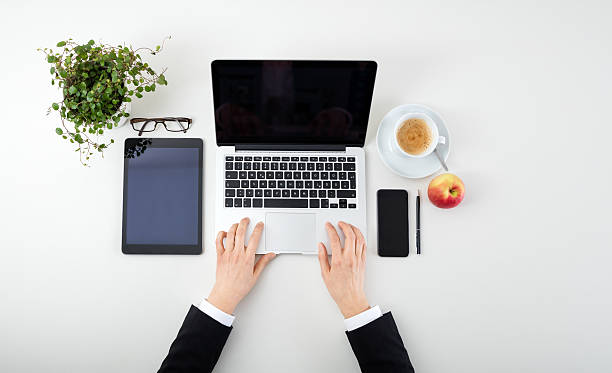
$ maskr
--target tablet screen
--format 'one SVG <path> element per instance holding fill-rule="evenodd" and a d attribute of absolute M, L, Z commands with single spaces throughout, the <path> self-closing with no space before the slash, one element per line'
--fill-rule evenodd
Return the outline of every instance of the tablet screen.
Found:
<path fill-rule="evenodd" d="M 123 236 L 123 252 L 128 253 L 189 254 L 201 252 L 201 183 L 202 145 L 201 140 L 195 139 L 128 139 L 125 144 Z"/>

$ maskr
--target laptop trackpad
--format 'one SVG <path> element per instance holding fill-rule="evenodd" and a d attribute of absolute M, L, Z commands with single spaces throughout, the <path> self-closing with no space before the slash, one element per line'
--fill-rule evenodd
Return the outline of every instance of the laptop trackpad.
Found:
<path fill-rule="evenodd" d="M 316 214 L 275 213 L 266 213 L 265 231 L 266 233 L 266 251 L 294 253 L 312 252 L 317 250 L 316 243 Z"/>

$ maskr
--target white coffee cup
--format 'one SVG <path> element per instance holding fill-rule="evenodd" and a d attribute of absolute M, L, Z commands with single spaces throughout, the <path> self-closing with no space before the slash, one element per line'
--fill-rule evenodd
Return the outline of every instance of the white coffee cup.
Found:
<path fill-rule="evenodd" d="M 433 119 L 424 113 L 406 113 L 400 117 L 396 123 L 393 142 L 397 151 L 411 158 L 422 158 L 427 156 L 432 153 L 439 143 L 444 144 L 446 143 L 446 137 L 439 135 L 439 130 Z M 401 147 L 397 139 L 397 134 L 403 123 L 410 119 L 422 119 L 428 126 L 431 132 L 432 140 L 427 149 L 423 152 L 416 155 L 405 152 Z"/>

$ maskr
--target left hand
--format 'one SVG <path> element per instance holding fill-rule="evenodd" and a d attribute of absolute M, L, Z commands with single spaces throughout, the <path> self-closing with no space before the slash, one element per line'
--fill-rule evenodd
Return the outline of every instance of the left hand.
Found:
<path fill-rule="evenodd" d="M 227 232 L 223 231 L 219 232 L 216 239 L 217 263 L 215 284 L 207 300 L 216 307 L 226 313 L 232 314 L 236 306 L 252 289 L 263 269 L 277 254 L 271 253 L 265 254 L 256 263 L 255 253 L 259 243 L 264 226 L 263 222 L 257 223 L 251 235 L 247 245 L 245 245 L 245 236 L 249 222 L 249 218 L 243 218 L 239 224 L 233 224 Z"/>

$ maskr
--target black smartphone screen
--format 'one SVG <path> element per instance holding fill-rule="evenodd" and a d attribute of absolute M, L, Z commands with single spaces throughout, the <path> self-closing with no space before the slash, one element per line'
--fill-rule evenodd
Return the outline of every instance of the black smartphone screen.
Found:
<path fill-rule="evenodd" d="M 408 256 L 409 250 L 409 231 L 408 208 L 408 193 L 404 190 L 396 190 L 382 189 L 377 191 L 378 219 L 378 255 L 385 257 L 404 257 Z"/>

